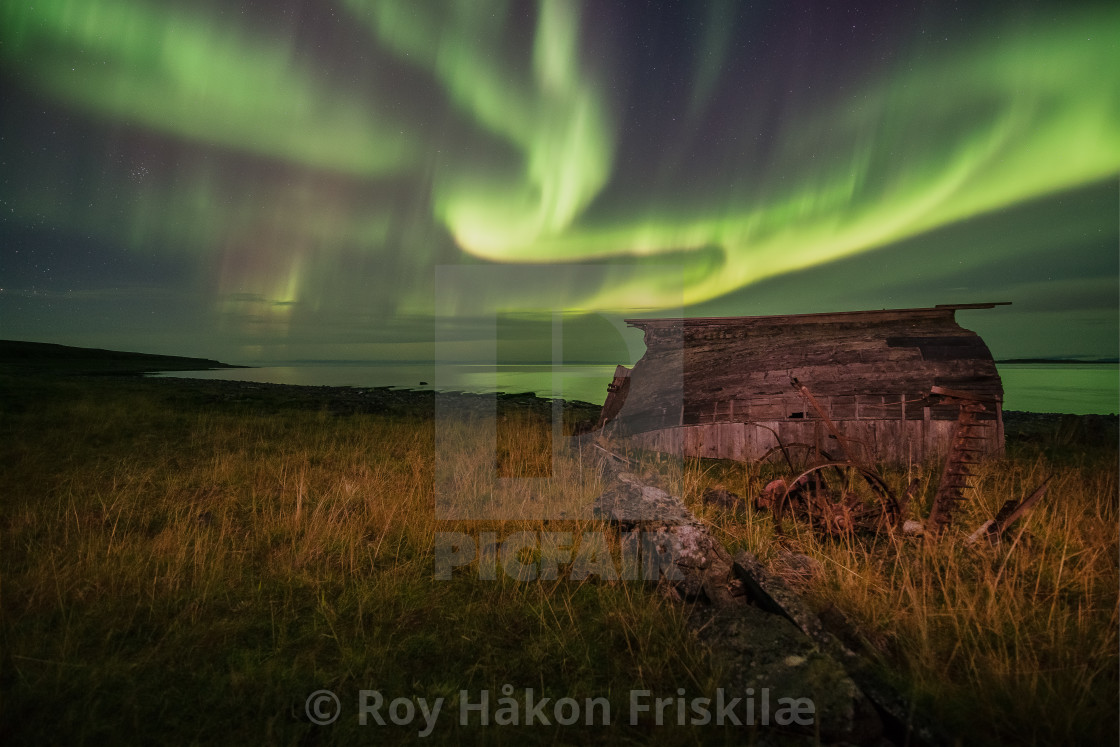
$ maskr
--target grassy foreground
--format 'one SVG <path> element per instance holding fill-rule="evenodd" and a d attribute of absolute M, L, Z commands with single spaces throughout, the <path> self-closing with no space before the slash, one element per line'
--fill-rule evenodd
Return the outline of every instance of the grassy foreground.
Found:
<path fill-rule="evenodd" d="M 392 698 L 448 699 L 428 743 L 743 743 L 742 731 L 627 724 L 629 691 L 705 696 L 719 683 L 719 664 L 709 660 L 686 626 L 685 611 L 641 583 L 568 578 L 518 582 L 498 570 L 495 580 L 480 579 L 477 565 L 458 570 L 446 582 L 433 579 L 437 533 L 606 532 L 595 520 L 458 522 L 436 520 L 433 497 L 435 426 L 429 409 L 344 414 L 265 400 L 194 396 L 175 381 L 6 378 L 0 396 L 0 739 L 7 743 L 232 743 L 325 744 L 414 742 L 423 719 L 406 726 L 358 724 L 358 692 L 372 689 Z M 984 472 L 963 527 L 934 542 L 889 536 L 847 542 L 820 539 L 792 523 L 778 539 L 767 516 L 702 505 L 702 491 L 717 483 L 749 497 L 770 477 L 768 466 L 689 462 L 674 484 L 732 551 L 745 547 L 778 564 L 784 548 L 815 558 L 820 569 L 801 583 L 811 605 L 844 613 L 898 689 L 965 743 L 1115 743 L 1117 735 L 1117 472 L 1115 440 L 1093 449 L 1051 433 L 1018 445 Z M 526 687 L 540 696 L 609 699 L 611 725 L 498 728 L 459 724 L 458 692 L 490 693 L 492 714 L 507 683 L 523 705 Z M 495 456 L 502 475 L 542 475 L 550 425 L 540 414 L 513 411 L 503 415 L 495 450 L 485 450 L 455 478 L 469 483 Z M 997 549 L 965 547 L 962 537 L 1012 495 L 1022 495 L 1054 471 L 1050 496 Z M 573 505 L 590 503 L 601 487 L 571 464 L 549 489 Z M 323 688 L 339 695 L 342 716 L 330 726 L 314 725 L 305 708 L 308 696 Z M 913 467 L 935 482 L 934 465 Z"/>
<path fill-rule="evenodd" d="M 732 554 L 739 548 L 753 551 L 799 588 L 827 625 L 853 648 L 876 661 L 885 679 L 961 744 L 1117 744 L 1120 700 L 1118 530 L 1117 436 L 1080 432 L 1076 419 L 1066 419 L 1028 439 L 1010 440 L 1006 457 L 983 464 L 956 526 L 939 537 L 911 537 L 899 533 L 826 539 L 800 523 L 786 522 L 778 535 L 771 521 L 747 509 L 747 515 L 703 503 L 699 498 L 709 487 L 725 487 L 753 496 L 776 474 L 771 466 L 712 462 L 690 465 L 683 474 L 683 489 L 695 512 L 712 525 Z M 1010 529 L 999 546 L 967 543 L 970 532 L 994 516 L 1006 500 L 1029 495 L 1049 475 L 1053 476 L 1045 499 Z M 897 494 L 916 476 L 925 488 L 908 511 L 909 518 L 926 518 L 940 475 L 940 463 L 885 471 Z"/>

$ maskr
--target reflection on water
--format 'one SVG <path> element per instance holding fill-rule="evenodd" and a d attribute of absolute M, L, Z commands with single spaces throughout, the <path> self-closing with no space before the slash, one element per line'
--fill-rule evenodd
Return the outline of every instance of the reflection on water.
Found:
<path fill-rule="evenodd" d="M 371 387 L 392 386 L 401 388 L 455 390 L 473 392 L 532 392 L 545 397 L 553 396 L 602 404 L 606 395 L 606 387 L 613 377 L 614 365 L 576 365 L 563 367 L 554 372 L 551 365 L 527 365 L 490 367 L 463 365 L 442 365 L 438 371 L 430 364 L 383 365 L 357 364 L 348 365 L 316 364 L 190 372 L 170 372 L 160 375 L 304 385 Z M 1116 364 L 999 364 L 999 370 L 1005 390 L 1005 409 L 1080 414 L 1111 414 L 1120 411 L 1120 373 Z"/>
<path fill-rule="evenodd" d="M 374 365 L 342 365 L 330 364 L 318 365 L 309 363 L 300 365 L 196 371 L 178 371 L 155 374 L 159 376 L 316 386 L 395 387 L 404 389 L 458 391 L 482 393 L 501 391 L 509 393 L 532 392 L 545 397 L 556 397 L 602 404 L 605 399 L 607 384 L 612 381 L 615 365 L 579 365 L 565 366 L 554 371 L 552 365 L 524 365 L 492 367 L 460 364 L 442 365 L 437 372 L 434 364 Z"/>
<path fill-rule="evenodd" d="M 458 389 L 475 392 L 532 392 L 545 397 L 553 397 L 602 404 L 605 399 L 608 385 L 613 379 L 615 365 L 580 365 L 566 366 L 555 369 L 550 365 L 534 366 L 503 366 L 495 369 L 472 366 L 444 366 L 437 374 L 437 383 L 441 389 Z"/>

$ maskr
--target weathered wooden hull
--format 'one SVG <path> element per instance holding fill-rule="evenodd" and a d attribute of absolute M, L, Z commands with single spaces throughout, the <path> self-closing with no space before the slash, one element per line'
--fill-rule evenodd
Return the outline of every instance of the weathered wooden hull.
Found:
<path fill-rule="evenodd" d="M 634 434 L 630 441 L 639 448 L 690 457 L 731 459 L 746 461 L 756 461 L 766 456 L 777 444 L 780 436 L 782 444 L 797 444 L 795 451 L 805 445 L 839 458 L 841 452 L 836 441 L 819 420 L 792 422 L 784 419 L 752 422 L 725 422 L 667 428 Z M 928 458 L 943 460 L 956 424 L 955 420 L 838 420 L 833 423 L 863 453 L 853 456 L 861 461 L 899 463 L 921 462 Z M 999 455 L 1003 449 L 1003 428 L 993 428 L 985 449 L 990 455 Z"/>
<path fill-rule="evenodd" d="M 645 331 L 647 352 L 629 373 L 624 402 L 613 396 L 601 422 L 610 421 L 617 432 L 630 435 L 638 446 L 681 455 L 757 460 L 780 442 L 806 444 L 832 454 L 842 450 L 806 397 L 790 385 L 794 377 L 807 387 L 823 413 L 860 454 L 847 455 L 866 461 L 908 462 L 945 455 L 957 419 L 958 407 L 930 391 L 937 386 L 965 392 L 986 404 L 982 419 L 992 422 L 981 448 L 990 454 L 1003 452 L 1002 385 L 989 349 L 978 335 L 957 325 L 953 313 L 960 308 L 985 308 L 991 305 L 774 317 L 628 320 Z"/>

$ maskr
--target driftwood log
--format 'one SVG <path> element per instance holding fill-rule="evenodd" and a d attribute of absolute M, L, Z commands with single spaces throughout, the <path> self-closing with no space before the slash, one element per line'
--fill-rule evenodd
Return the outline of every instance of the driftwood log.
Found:
<path fill-rule="evenodd" d="M 916 723 L 905 702 L 871 674 L 869 664 L 828 632 L 817 617 L 782 579 L 767 572 L 755 556 L 744 551 L 733 558 L 684 504 L 682 500 L 628 472 L 627 460 L 610 456 L 601 460 L 606 489 L 595 502 L 595 512 L 632 537 L 642 533 L 656 537 L 658 551 L 673 561 L 662 568 L 660 582 L 673 598 L 693 604 L 691 619 L 698 636 L 728 669 L 731 690 L 765 687 L 797 697 L 812 697 L 817 707 L 818 723 L 813 738 L 826 743 L 942 744 L 932 728 Z"/>

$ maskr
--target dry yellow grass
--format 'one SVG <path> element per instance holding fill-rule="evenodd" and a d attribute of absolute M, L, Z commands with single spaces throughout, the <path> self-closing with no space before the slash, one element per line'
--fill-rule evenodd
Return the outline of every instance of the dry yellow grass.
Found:
<path fill-rule="evenodd" d="M 0 734 L 7 743 L 154 741 L 162 743 L 332 743 L 413 741 L 417 730 L 392 726 L 374 731 L 357 725 L 356 699 L 363 688 L 395 695 L 457 698 L 460 690 L 498 694 L 505 683 L 557 697 L 610 697 L 621 715 L 629 690 L 711 689 L 715 677 L 702 649 L 688 633 L 683 612 L 646 586 L 561 578 L 525 584 L 498 572 L 493 580 L 481 579 L 477 563 L 458 570 L 448 582 L 433 579 L 437 532 L 493 532 L 499 540 L 516 532 L 601 532 L 606 528 L 594 520 L 497 519 L 486 522 L 436 520 L 433 487 L 434 424 L 430 416 L 337 415 L 298 409 L 185 405 L 165 396 L 169 383 L 61 383 L 8 402 L 0 433 L 2 513 L 0 517 L 0 679 L 4 693 Z M 543 474 L 541 446 L 549 444 L 545 422 L 515 414 L 500 428 L 508 467 L 529 475 Z M 322 687 L 344 698 L 344 717 L 329 727 L 315 726 L 305 716 L 304 700 Z M 555 497 L 586 505 L 597 484 L 566 478 L 579 468 L 569 462 L 548 488 Z M 493 444 L 462 465 L 464 488 L 480 485 L 496 465 Z M 449 716 L 431 742 L 474 741 L 481 733 Z M 496 731 L 485 737 L 499 743 L 552 742 L 553 731 Z M 623 740 L 624 724 L 585 730 L 584 741 L 607 743 Z"/>
<path fill-rule="evenodd" d="M 1118 591 L 1118 487 L 1115 445 L 1064 442 L 1013 444 L 1008 457 L 986 462 L 975 477 L 957 524 L 939 537 L 913 537 L 895 533 L 829 538 L 787 519 L 779 536 L 769 514 L 747 507 L 744 514 L 702 504 L 701 496 L 706 488 L 721 485 L 751 497 L 775 474 L 770 466 L 690 461 L 679 483 L 687 502 L 711 523 L 728 547 L 749 549 L 783 569 L 785 553 L 805 554 L 816 561 L 813 577 L 791 576 L 818 612 L 839 611 L 891 683 L 965 743 L 1065 744 L 1116 743 L 1119 698 Z M 967 543 L 970 532 L 995 514 L 1006 500 L 1025 496 L 1052 474 L 1048 495 L 996 545 Z M 939 474 L 939 463 L 884 471 L 898 494 L 916 476 L 925 489 L 910 510 L 912 518 L 926 517 Z"/>
<path fill-rule="evenodd" d="M 561 578 L 521 584 L 498 571 L 494 581 L 480 579 L 477 564 L 455 571 L 450 581 L 433 580 L 436 533 L 601 532 L 607 527 L 577 512 L 563 521 L 500 518 L 485 522 L 437 520 L 433 493 L 435 426 L 429 414 L 339 416 L 296 408 L 198 404 L 172 395 L 174 382 L 60 383 L 7 391 L 0 426 L 0 686 L 0 734 L 8 743 L 121 741 L 281 743 L 413 740 L 416 730 L 390 726 L 375 732 L 357 725 L 352 709 L 332 727 L 316 727 L 304 716 L 304 699 L 321 687 L 353 700 L 360 689 L 376 688 L 390 694 L 455 698 L 460 690 L 537 687 L 555 696 L 611 698 L 621 716 L 628 690 L 707 692 L 719 681 L 719 671 L 689 633 L 682 610 L 642 584 Z M 862 632 L 885 674 L 922 710 L 970 743 L 1115 743 L 1117 694 L 1117 473 L 1114 451 L 1086 456 L 1023 448 L 982 472 L 961 528 L 931 541 L 891 536 L 832 541 L 791 522 L 779 540 L 767 515 L 702 506 L 703 489 L 718 482 L 749 498 L 772 476 L 770 466 L 688 462 L 670 481 L 732 551 L 745 547 L 774 562 L 783 548 L 813 556 L 821 570 L 802 590 L 815 607 L 840 609 Z M 525 414 L 504 416 L 495 444 L 472 444 L 470 423 L 458 435 L 466 454 L 456 478 L 465 492 L 484 490 L 491 471 L 543 480 L 549 499 L 583 507 L 600 489 L 572 456 L 553 473 L 548 420 Z M 1021 496 L 1052 471 L 1051 495 L 997 548 L 966 546 L 962 537 L 1010 496 Z M 632 732 L 621 725 L 563 732 L 563 739 L 608 743 L 662 739 L 687 744 L 738 740 L 737 733 L 685 731 Z M 496 730 L 484 736 L 497 743 L 554 742 L 555 731 Z M 481 733 L 450 719 L 432 742 L 475 741 Z M 657 471 L 672 462 L 652 460 L 644 468 Z M 928 479 L 937 465 L 914 466 Z M 890 473 L 897 486 L 909 475 Z"/>

